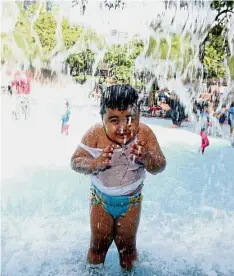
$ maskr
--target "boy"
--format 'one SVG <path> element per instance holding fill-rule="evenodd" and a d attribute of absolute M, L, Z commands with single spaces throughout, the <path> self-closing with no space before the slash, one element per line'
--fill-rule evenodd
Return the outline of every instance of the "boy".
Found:
<path fill-rule="evenodd" d="M 155 136 L 152 130 L 147 126 L 139 122 L 138 92 L 130 86 L 126 85 L 115 85 L 107 88 L 102 95 L 100 106 L 100 112 L 102 119 L 102 124 L 98 124 L 90 128 L 83 137 L 81 143 L 71 158 L 71 163 L 72 169 L 78 172 L 90 175 L 92 184 L 91 191 L 91 208 L 90 212 L 91 232 L 91 238 L 90 247 L 88 253 L 88 263 L 96 265 L 104 263 L 107 251 L 114 240 L 119 253 L 121 267 L 127 270 L 131 270 L 133 263 L 137 258 L 136 241 L 136 235 L 140 219 L 143 182 L 145 178 L 145 170 L 152 174 L 156 174 L 163 171 L 166 165 L 166 161 Z"/>

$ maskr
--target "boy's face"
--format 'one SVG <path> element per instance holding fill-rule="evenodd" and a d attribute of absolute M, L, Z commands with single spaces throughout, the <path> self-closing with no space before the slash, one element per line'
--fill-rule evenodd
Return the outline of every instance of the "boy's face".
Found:
<path fill-rule="evenodd" d="M 130 107 L 126 110 L 120 111 L 121 110 L 108 108 L 106 112 L 103 116 L 103 122 L 106 132 L 110 139 L 120 144 L 124 144 L 126 143 L 131 139 L 136 136 L 137 133 L 139 128 L 139 112 L 137 107 Z"/>

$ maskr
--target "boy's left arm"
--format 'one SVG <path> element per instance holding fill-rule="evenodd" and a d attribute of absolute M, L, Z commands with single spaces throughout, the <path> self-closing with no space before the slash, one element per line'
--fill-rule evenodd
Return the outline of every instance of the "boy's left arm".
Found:
<path fill-rule="evenodd" d="M 152 174 L 156 174 L 161 172 L 165 169 L 166 165 L 166 159 L 163 153 L 162 152 L 159 144 L 156 137 L 153 132 L 148 126 L 144 125 L 141 135 L 139 135 L 137 143 L 134 145 L 132 153 L 136 156 L 136 159 L 144 164 L 147 171 Z"/>

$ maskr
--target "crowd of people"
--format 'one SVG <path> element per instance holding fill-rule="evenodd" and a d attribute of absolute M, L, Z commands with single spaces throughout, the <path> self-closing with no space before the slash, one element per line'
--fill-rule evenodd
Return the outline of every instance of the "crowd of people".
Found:
<path fill-rule="evenodd" d="M 197 119 L 201 124 L 201 128 L 205 130 L 208 135 L 212 135 L 220 137 L 223 137 L 224 132 L 223 131 L 224 124 L 228 124 L 230 137 L 234 136 L 233 135 L 234 119 L 234 98 L 227 99 L 225 95 L 223 89 L 219 89 L 219 86 L 214 86 L 210 85 L 203 93 L 202 92 L 198 98 L 193 100 L 193 110 L 197 117 Z"/>
<path fill-rule="evenodd" d="M 221 137 L 223 137 L 223 126 L 228 123 L 230 136 L 233 137 L 234 127 L 234 100 L 225 101 L 224 92 L 219 85 L 210 85 L 196 98 L 192 98 L 193 112 L 196 116 L 200 127 L 200 134 L 203 140 L 205 135 L 211 135 Z M 167 118 L 172 120 L 172 127 L 180 127 L 183 122 L 188 120 L 188 114 L 186 114 L 185 107 L 180 100 L 179 95 L 165 88 L 163 89 L 159 89 L 153 93 L 146 93 L 144 89 L 138 91 L 138 103 L 140 106 L 141 113 L 143 116 L 150 117 Z M 22 116 L 26 119 L 29 113 L 29 95 L 31 92 L 31 79 L 29 74 L 21 70 L 16 70 L 7 72 L 8 82 L 5 91 L 11 95 L 14 100 L 14 105 L 12 113 L 17 120 Z M 97 104 L 99 104 L 102 95 L 108 87 L 118 84 L 126 84 L 125 80 L 119 81 L 113 76 L 111 77 L 101 77 L 95 84 L 93 89 L 90 94 L 94 99 Z M 67 101 L 64 113 L 61 117 L 61 133 L 68 135 L 69 131 L 70 109 L 70 105 Z M 202 151 L 204 153 L 204 146 Z M 207 141 L 206 146 L 209 144 Z"/>
<path fill-rule="evenodd" d="M 199 97 L 191 99 L 193 108 L 193 113 L 197 116 L 197 121 L 200 125 L 200 130 L 204 131 L 209 135 L 223 137 L 223 126 L 228 123 L 230 131 L 230 138 L 233 134 L 234 116 L 234 104 L 233 99 L 225 99 L 223 91 L 215 89 L 210 86 L 204 91 L 206 92 L 200 94 Z M 140 91 L 140 101 L 142 115 L 148 117 L 158 117 L 172 119 L 173 127 L 177 127 L 181 126 L 182 122 L 188 120 L 188 114 L 186 114 L 185 107 L 180 100 L 179 95 L 175 94 L 174 92 L 167 89 L 163 89 L 155 92 L 150 95 Z"/>
<path fill-rule="evenodd" d="M 187 116 L 185 112 L 185 108 L 183 104 L 181 102 L 179 96 L 172 91 L 171 93 L 168 89 L 164 89 L 156 91 L 154 95 L 153 94 L 148 96 L 144 92 L 140 92 L 140 98 L 139 102 L 141 107 L 141 112 L 143 116 L 150 117 L 154 117 L 169 118 L 172 120 L 174 128 L 175 127 L 179 127 L 184 120 L 186 120 Z M 154 99 L 152 96 L 153 95 Z"/>

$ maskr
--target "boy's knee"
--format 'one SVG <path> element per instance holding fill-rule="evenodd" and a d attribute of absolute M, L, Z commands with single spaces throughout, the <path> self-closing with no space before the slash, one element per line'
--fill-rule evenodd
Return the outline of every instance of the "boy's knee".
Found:
<path fill-rule="evenodd" d="M 105 254 L 107 252 L 108 248 L 106 248 L 100 247 L 102 248 L 95 246 L 91 246 L 89 249 L 89 250 L 92 254 L 99 255 Z"/>
<path fill-rule="evenodd" d="M 108 248 L 107 249 L 105 248 L 101 248 L 92 246 L 89 248 L 88 257 L 88 262 L 91 264 L 97 264 L 104 263 Z"/>

